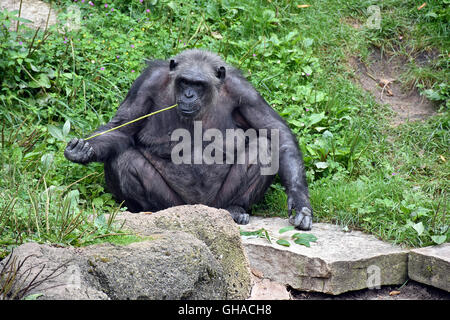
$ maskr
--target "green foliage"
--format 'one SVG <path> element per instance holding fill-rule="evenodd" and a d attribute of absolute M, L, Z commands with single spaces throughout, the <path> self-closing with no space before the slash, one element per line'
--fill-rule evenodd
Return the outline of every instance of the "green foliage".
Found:
<path fill-rule="evenodd" d="M 240 235 L 245 237 L 249 237 L 264 238 L 270 243 L 272 243 L 271 240 L 271 238 L 267 230 L 263 228 L 261 228 L 255 231 L 248 231 L 240 230 Z"/>
<path fill-rule="evenodd" d="M 445 106 L 448 110 L 450 107 L 450 88 L 448 84 L 446 83 L 438 83 L 440 84 L 436 84 L 433 88 L 422 90 L 422 94 L 430 100 L 433 101 L 442 102 L 440 101 L 445 102 Z"/>
<path fill-rule="evenodd" d="M 331 222 L 338 221 L 345 229 L 347 226 L 360 228 L 366 231 L 376 233 L 383 239 L 394 239 L 398 243 L 403 243 L 413 246 L 425 246 L 450 240 L 449 219 L 446 215 L 445 209 L 448 203 L 445 193 L 441 195 L 435 200 L 429 197 L 426 192 L 398 174 L 387 176 L 379 171 L 368 177 L 361 177 L 357 180 L 344 183 L 333 181 L 322 182 L 320 186 L 314 186 L 312 193 L 312 201 L 317 206 L 321 218 Z"/>
<path fill-rule="evenodd" d="M 310 247 L 310 242 L 315 242 L 317 241 L 317 237 L 311 234 L 303 233 L 296 233 L 291 236 L 296 244 L 303 245 L 307 247 Z"/>

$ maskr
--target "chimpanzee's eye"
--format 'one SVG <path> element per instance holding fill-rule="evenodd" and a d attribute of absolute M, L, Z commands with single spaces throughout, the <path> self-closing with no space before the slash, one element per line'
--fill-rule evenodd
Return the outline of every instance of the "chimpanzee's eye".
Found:
<path fill-rule="evenodd" d="M 189 86 L 189 82 L 187 80 L 182 78 L 182 79 L 179 80 L 179 84 L 184 87 Z"/>

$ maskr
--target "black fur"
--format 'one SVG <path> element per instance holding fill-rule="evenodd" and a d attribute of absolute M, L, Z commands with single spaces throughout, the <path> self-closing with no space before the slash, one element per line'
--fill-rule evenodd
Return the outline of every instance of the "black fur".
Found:
<path fill-rule="evenodd" d="M 312 215 L 302 158 L 296 139 L 280 116 L 272 109 L 238 70 L 228 65 L 215 54 L 200 50 L 187 50 L 168 61 L 153 60 L 134 83 L 111 121 L 96 130 L 93 134 L 104 131 L 149 113 L 178 103 L 178 107 L 89 140 L 75 139 L 70 142 L 65 151 L 66 159 L 83 164 L 93 161 L 104 162 L 106 183 L 111 193 L 120 201 L 124 200 L 130 211 L 154 211 L 177 205 L 199 203 L 215 207 L 228 209 L 237 223 L 248 223 L 248 211 L 252 205 L 261 199 L 273 180 L 273 175 L 261 175 L 260 164 L 240 164 L 175 164 L 171 159 L 171 151 L 177 142 L 171 141 L 171 135 L 174 130 L 181 128 L 188 130 L 193 138 L 194 121 L 201 121 L 203 132 L 214 127 L 225 135 L 226 129 L 278 129 L 280 145 L 279 166 L 278 173 L 287 192 L 290 222 L 300 229 L 309 230 L 312 224 Z"/>

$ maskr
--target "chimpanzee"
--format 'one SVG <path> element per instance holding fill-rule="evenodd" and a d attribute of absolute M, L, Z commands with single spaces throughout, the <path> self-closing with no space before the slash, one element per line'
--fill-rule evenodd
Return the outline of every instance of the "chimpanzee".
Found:
<path fill-rule="evenodd" d="M 227 64 L 216 54 L 204 50 L 192 49 L 183 52 L 168 61 L 156 60 L 150 62 L 148 66 L 135 81 L 111 121 L 97 129 L 93 134 L 105 131 L 152 112 L 177 104 L 174 108 L 135 122 L 89 140 L 74 138 L 67 144 L 64 154 L 68 160 L 83 164 L 95 161 L 104 163 L 105 178 L 108 189 L 118 201 L 124 201 L 128 209 L 133 212 L 159 210 L 182 204 L 202 204 L 228 210 L 237 224 L 247 224 L 249 220 L 248 212 L 253 204 L 261 200 L 277 172 L 287 193 L 289 222 L 301 230 L 311 230 L 313 213 L 310 203 L 302 156 L 296 139 L 284 121 L 267 103 L 237 69 Z M 250 154 L 256 150 L 266 156 L 272 152 L 272 161 L 279 164 L 275 172 L 263 173 L 263 168 L 267 169 L 267 162 L 253 160 L 258 157 Z M 250 155 L 237 161 L 242 150 Z M 240 148 L 232 143 L 237 140 L 241 141 Z M 228 135 L 235 133 L 231 140 Z"/>

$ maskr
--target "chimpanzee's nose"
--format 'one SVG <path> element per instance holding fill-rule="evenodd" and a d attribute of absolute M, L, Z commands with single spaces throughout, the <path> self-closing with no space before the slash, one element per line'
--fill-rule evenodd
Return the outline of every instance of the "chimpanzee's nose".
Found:
<path fill-rule="evenodd" d="M 194 97 L 194 91 L 190 89 L 186 89 L 188 90 L 185 90 L 184 94 L 186 98 L 190 98 L 189 99 Z"/>

